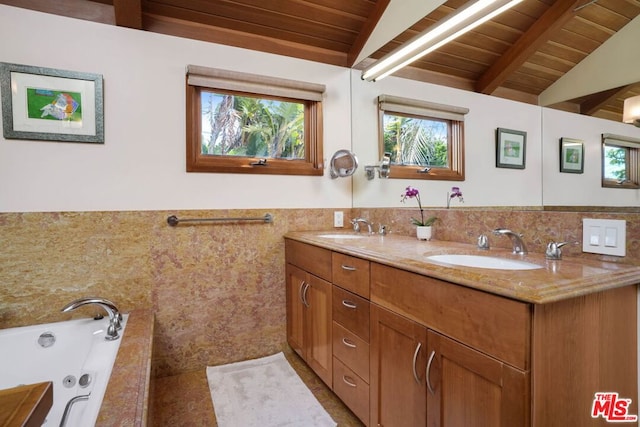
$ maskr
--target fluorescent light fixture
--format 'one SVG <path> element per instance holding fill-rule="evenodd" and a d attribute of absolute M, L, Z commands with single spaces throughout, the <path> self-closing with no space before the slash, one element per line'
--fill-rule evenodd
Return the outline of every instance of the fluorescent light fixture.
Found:
<path fill-rule="evenodd" d="M 374 81 L 379 80 L 391 74 L 427 54 L 435 50 L 519 3 L 524 0 L 478 0 L 463 7 L 440 23 L 436 24 L 379 60 L 363 71 L 361 76 L 363 80 Z"/>
<path fill-rule="evenodd" d="M 624 100 L 623 119 L 623 123 L 630 123 L 636 126 L 640 127 L 640 95 L 636 95 L 638 96 L 631 97 Z"/>

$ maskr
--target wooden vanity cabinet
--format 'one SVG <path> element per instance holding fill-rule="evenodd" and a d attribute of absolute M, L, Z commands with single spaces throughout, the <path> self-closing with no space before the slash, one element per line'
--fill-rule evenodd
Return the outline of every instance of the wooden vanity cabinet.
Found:
<path fill-rule="evenodd" d="M 497 427 L 528 426 L 529 397 L 529 375 L 496 359 L 429 329 L 427 333 L 427 352 L 428 358 L 425 379 L 427 390 L 427 427 L 445 426 L 493 426 Z"/>
<path fill-rule="evenodd" d="M 527 426 L 528 375 L 491 357 L 431 330 L 415 322 L 376 305 L 372 305 L 371 410 L 371 425 L 386 427 L 490 426 L 495 427 Z"/>
<path fill-rule="evenodd" d="M 329 281 L 331 272 L 331 251 L 293 241 L 287 240 L 285 246 L 287 263 L 285 268 L 286 280 L 287 324 L 287 340 L 292 349 L 301 356 L 320 378 L 330 387 L 332 386 L 333 372 L 332 337 L 332 285 Z"/>
<path fill-rule="evenodd" d="M 489 426 L 494 427 L 529 426 L 529 376 L 528 369 L 529 308 L 526 304 L 379 264 L 371 264 L 371 280 L 372 316 L 374 320 L 372 343 L 375 353 L 372 357 L 372 393 L 377 393 L 378 407 L 375 414 L 379 426 L 389 427 L 395 425 L 408 427 Z M 388 414 L 397 399 L 413 402 L 411 418 L 406 414 Z M 390 371 L 400 369 L 404 374 L 396 372 L 397 383 L 389 393 Z M 396 416 L 405 416 L 403 423 L 395 424 Z M 385 349 L 390 346 L 396 346 L 394 350 Z M 518 366 L 510 366 L 505 360 Z M 411 370 L 404 366 L 410 364 Z"/>
<path fill-rule="evenodd" d="M 425 381 L 427 340 L 427 328 L 417 323 L 373 304 L 371 310 L 371 348 L 370 425 L 384 427 L 409 427 L 426 425 L 426 385 Z"/>
<path fill-rule="evenodd" d="M 365 425 L 369 425 L 370 379 L 370 305 L 369 301 L 334 284 L 333 291 L 333 354 L 334 358 L 333 367 L 333 390 L 340 398 Z"/>
<path fill-rule="evenodd" d="M 340 253 L 333 252 L 332 257 L 332 282 L 337 285 L 368 300 L 370 296 L 370 261 Z"/>
<path fill-rule="evenodd" d="M 371 425 L 393 426 L 395 417 L 404 415 L 391 412 L 398 401 L 412 402 L 417 395 L 426 405 L 426 425 L 430 427 L 466 426 L 529 427 L 608 425 L 605 419 L 592 419 L 591 412 L 595 393 L 613 391 L 633 401 L 628 413 L 637 414 L 637 286 L 621 287 L 544 304 L 530 304 L 378 264 L 371 263 L 371 316 L 372 320 L 371 359 Z M 424 380 L 426 391 L 420 389 L 407 368 L 400 368 L 415 356 L 416 347 L 426 338 L 426 351 L 416 355 L 417 377 Z M 424 427 L 422 411 L 412 408 L 416 419 L 406 417 L 403 426 Z M 389 372 L 402 379 L 405 388 L 393 383 Z M 391 346 L 403 350 L 398 353 Z"/>
<path fill-rule="evenodd" d="M 503 427 L 600 426 L 609 425 L 604 418 L 594 419 L 591 414 L 595 392 L 615 392 L 623 399 L 631 399 L 628 414 L 638 414 L 637 285 L 613 288 L 542 304 L 528 303 L 287 239 L 287 331 L 289 343 L 364 423 L 374 427 L 442 427 L 475 426 Z M 624 425 L 639 426 L 636 421 Z"/>

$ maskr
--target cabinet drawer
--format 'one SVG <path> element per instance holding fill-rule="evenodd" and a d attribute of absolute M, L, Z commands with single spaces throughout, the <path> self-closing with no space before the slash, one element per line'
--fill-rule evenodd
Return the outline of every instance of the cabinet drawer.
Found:
<path fill-rule="evenodd" d="M 458 285 L 375 263 L 371 265 L 371 301 L 399 314 L 414 320 L 429 328 L 431 328 L 520 369 L 525 370 L 530 369 L 529 342 L 531 327 L 530 308 L 528 304 Z"/>
<path fill-rule="evenodd" d="M 339 360 L 334 357 L 333 370 L 333 390 L 338 397 L 349 407 L 356 416 L 362 420 L 365 425 L 369 425 L 369 385 L 365 382 Z"/>
<path fill-rule="evenodd" d="M 369 342 L 370 331 L 369 328 L 370 302 L 350 292 L 344 290 L 334 285 L 332 298 L 333 300 L 333 319 L 354 333 L 367 342 Z"/>
<path fill-rule="evenodd" d="M 286 261 L 316 276 L 331 282 L 331 251 L 326 249 L 288 239 L 285 239 L 285 251 Z"/>
<path fill-rule="evenodd" d="M 369 383 L 369 344 L 350 331 L 334 321 L 333 324 L 333 355 L 339 359 L 347 366 L 351 369 L 366 382 Z"/>
<path fill-rule="evenodd" d="M 362 259 L 334 252 L 332 255 L 332 282 L 337 285 L 368 299 L 370 294 L 369 289 L 370 267 L 370 262 Z"/>

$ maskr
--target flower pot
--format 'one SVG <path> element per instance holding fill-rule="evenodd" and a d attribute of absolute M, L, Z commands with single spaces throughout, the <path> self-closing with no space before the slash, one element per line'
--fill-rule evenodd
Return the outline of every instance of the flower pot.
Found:
<path fill-rule="evenodd" d="M 431 240 L 432 236 L 432 226 L 417 226 L 416 229 L 417 239 L 420 240 L 427 240 L 427 241 Z"/>

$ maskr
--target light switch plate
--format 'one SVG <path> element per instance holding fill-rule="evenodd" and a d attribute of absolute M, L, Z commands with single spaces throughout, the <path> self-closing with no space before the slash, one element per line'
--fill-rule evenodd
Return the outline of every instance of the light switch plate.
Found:
<path fill-rule="evenodd" d="M 618 256 L 626 256 L 626 220 L 593 219 L 583 218 L 583 252 L 586 252 Z"/>

